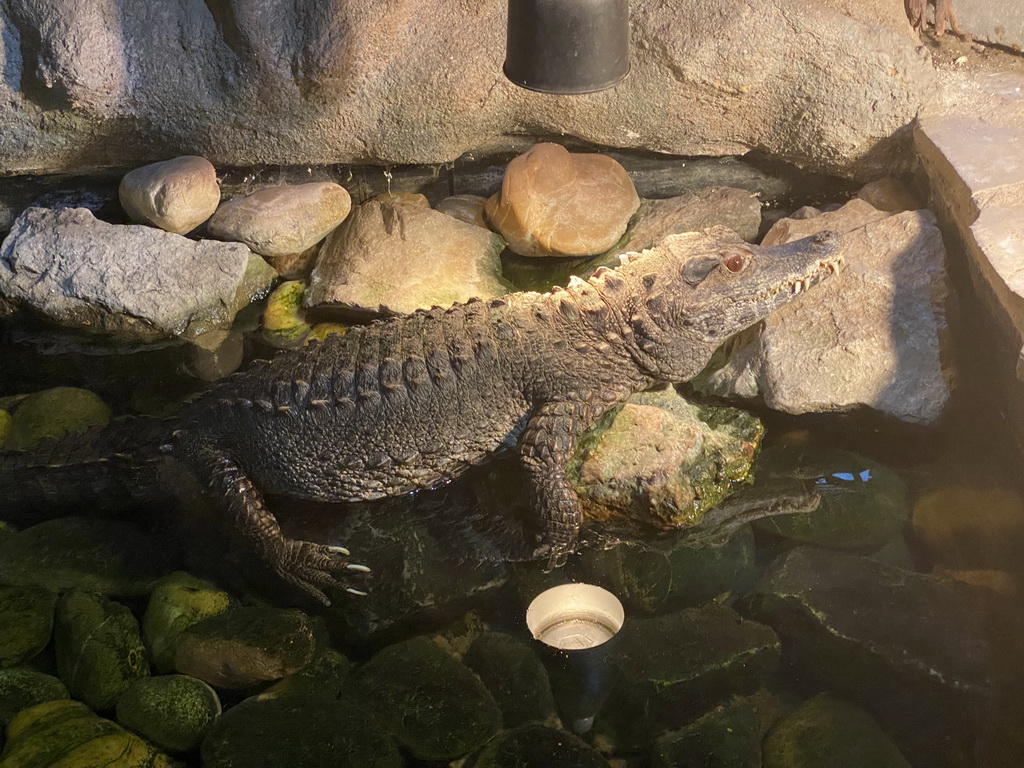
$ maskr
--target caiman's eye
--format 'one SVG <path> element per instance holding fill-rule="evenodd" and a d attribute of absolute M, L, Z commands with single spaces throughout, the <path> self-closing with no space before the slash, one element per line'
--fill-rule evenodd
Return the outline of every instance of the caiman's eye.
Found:
<path fill-rule="evenodd" d="M 746 259 L 743 254 L 735 253 L 723 261 L 727 270 L 733 273 L 737 273 L 743 270 L 746 264 Z"/>

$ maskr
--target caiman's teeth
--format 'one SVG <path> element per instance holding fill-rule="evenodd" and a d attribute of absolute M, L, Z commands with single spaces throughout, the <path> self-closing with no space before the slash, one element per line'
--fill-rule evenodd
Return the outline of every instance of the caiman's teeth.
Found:
<path fill-rule="evenodd" d="M 801 283 L 802 282 L 798 281 L 793 285 L 793 294 L 795 295 L 800 293 L 801 289 Z"/>

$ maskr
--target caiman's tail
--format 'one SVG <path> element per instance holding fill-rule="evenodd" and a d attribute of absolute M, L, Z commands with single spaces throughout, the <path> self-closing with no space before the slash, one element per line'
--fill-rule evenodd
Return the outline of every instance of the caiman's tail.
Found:
<path fill-rule="evenodd" d="M 166 420 L 149 417 L 135 417 L 113 421 L 108 427 L 70 434 L 58 439 L 48 440 L 32 451 L 0 451 L 0 520 L 20 524 L 30 523 L 57 516 L 95 512 L 112 513 L 134 512 L 146 506 L 163 505 L 167 489 L 161 494 L 158 481 L 159 447 L 170 429 Z"/>

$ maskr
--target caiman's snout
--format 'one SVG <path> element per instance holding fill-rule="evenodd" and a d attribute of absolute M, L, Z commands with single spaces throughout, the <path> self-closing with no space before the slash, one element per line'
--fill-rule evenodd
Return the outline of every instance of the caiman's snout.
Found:
<path fill-rule="evenodd" d="M 824 230 L 813 235 L 812 241 L 816 244 L 829 245 L 833 245 L 838 246 L 842 236 L 837 231 L 831 230 Z"/>

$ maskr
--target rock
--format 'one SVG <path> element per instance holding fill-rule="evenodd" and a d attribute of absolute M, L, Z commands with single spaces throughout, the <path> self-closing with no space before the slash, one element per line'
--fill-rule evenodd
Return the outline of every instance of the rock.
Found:
<path fill-rule="evenodd" d="M 1024 48 L 1024 16 L 1017 7 L 998 10 L 982 0 L 956 0 L 953 6 L 962 30 L 975 39 L 1004 46 L 1018 53 Z"/>
<path fill-rule="evenodd" d="M 369 199 L 387 205 L 401 204 L 430 209 L 430 204 L 428 198 L 423 194 L 415 192 L 397 192 L 388 190 Z"/>
<path fill-rule="evenodd" d="M 320 633 L 311 618 L 300 611 L 257 606 L 232 608 L 201 620 L 182 629 L 175 644 L 175 670 L 190 675 L 220 688 L 241 689 L 263 681 L 276 680 L 300 670 L 314 658 L 320 641 Z"/>
<path fill-rule="evenodd" d="M 779 638 L 769 627 L 744 619 L 729 607 L 715 603 L 709 603 L 701 607 L 650 618 L 637 618 L 627 621 L 617 638 L 619 645 L 615 652 L 623 677 L 620 687 L 632 706 L 629 712 L 645 711 L 644 722 L 633 726 L 651 729 L 656 733 L 666 728 L 677 728 L 730 695 L 750 693 L 757 689 L 777 667 L 780 654 Z M 605 710 L 610 712 L 615 706 L 611 702 Z M 613 702 L 617 701 L 618 692 L 613 692 Z"/>
<path fill-rule="evenodd" d="M 461 194 L 447 197 L 440 201 L 434 209 L 458 220 L 484 228 L 488 228 L 484 207 L 487 199 L 481 195 Z"/>
<path fill-rule="evenodd" d="M 500 0 L 481 2 L 470 10 L 437 0 L 417 6 L 361 4 L 344 13 L 321 6 L 226 7 L 212 14 L 201 6 L 154 3 L 128 8 L 91 0 L 80 5 L 43 0 L 5 10 L 0 24 L 7 40 L 37 40 L 29 57 L 13 42 L 3 48 L 4 70 L 16 73 L 0 84 L 0 152 L 6 171 L 36 172 L 157 160 L 170 144 L 202 153 L 221 166 L 349 163 L 369 159 L 382 163 L 446 163 L 482 146 L 515 152 L 523 134 L 573 136 L 598 145 L 627 147 L 680 155 L 740 155 L 755 147 L 810 169 L 869 178 L 913 159 L 899 156 L 901 132 L 932 92 L 935 76 L 928 58 L 918 51 L 899 4 L 847 2 L 820 3 L 714 0 L 645 5 L 632 12 L 632 73 L 618 88 L 570 102 L 520 90 L 500 77 L 508 5 Z M 160 41 L 152 41 L 152 29 L 164 30 Z M 756 43 L 757 69 L 748 66 Z M 36 119 L 39 109 L 47 109 L 48 121 Z"/>
<path fill-rule="evenodd" d="M 73 696 L 97 710 L 111 709 L 121 694 L 133 680 L 149 675 L 149 658 L 140 636 L 138 622 L 127 607 L 96 594 L 73 590 L 64 594 L 57 604 L 54 635 L 58 670 L 61 678 Z"/>
<path fill-rule="evenodd" d="M 933 490 L 921 496 L 913 506 L 912 526 L 916 539 L 925 546 L 932 560 L 940 567 L 953 570 L 1002 569 L 1020 572 L 1020 552 L 1024 544 L 1024 498 L 1011 490 L 955 485 L 948 485 Z"/>
<path fill-rule="evenodd" d="M 612 248 L 622 237 L 631 218 L 639 206 L 640 200 L 626 171 L 613 159 L 603 155 L 586 153 L 570 154 L 563 146 L 542 142 L 511 161 L 507 167 L 500 192 L 488 200 L 485 206 L 488 220 L 507 241 L 511 250 L 519 255 L 534 257 L 557 256 L 593 256 Z"/>
<path fill-rule="evenodd" d="M 213 382 L 226 377 L 235 372 L 240 367 L 244 357 L 244 338 L 242 334 L 233 330 L 228 331 L 213 331 L 199 335 L 187 349 L 186 365 L 189 373 L 202 381 Z"/>
<path fill-rule="evenodd" d="M 301 766 L 305 768 L 402 768 L 405 764 L 395 742 L 367 712 L 368 702 L 360 702 L 348 697 L 325 699 L 321 697 L 286 696 L 275 697 L 266 693 L 246 699 L 231 708 L 215 721 L 200 749 L 204 768 L 277 768 L 281 766 Z"/>
<path fill-rule="evenodd" d="M 399 201 L 394 204 L 370 201 L 355 208 L 347 221 L 335 230 L 322 247 L 312 274 L 306 300 L 307 307 L 336 306 L 361 314 L 406 313 L 436 305 L 445 306 L 474 297 L 492 298 L 508 292 L 500 277 L 499 255 L 504 244 L 498 235 L 431 209 Z"/>
<path fill-rule="evenodd" d="M 762 768 L 761 755 L 761 743 L 762 735 L 759 731 L 756 713 L 748 700 L 736 699 L 722 706 L 717 707 L 682 729 L 662 734 L 657 739 L 651 751 L 651 768 L 676 768 L 680 766 L 702 766 L 706 768 Z"/>
<path fill-rule="evenodd" d="M 755 575 L 754 537 L 750 526 L 743 526 L 734 534 L 698 544 L 691 542 L 683 535 L 643 542 L 627 542 L 605 549 L 585 549 L 580 556 L 582 570 L 587 580 L 611 591 L 631 610 L 647 613 L 698 605 L 723 593 L 734 592 L 747 585 Z"/>
<path fill-rule="evenodd" d="M 588 516 L 600 520 L 622 516 L 665 531 L 694 525 L 732 489 L 733 484 L 746 480 L 763 433 L 762 424 L 752 415 L 733 409 L 716 409 L 690 404 L 672 389 L 635 395 L 624 405 L 613 410 L 582 438 L 578 451 L 569 464 L 568 475 L 581 498 Z"/>
<path fill-rule="evenodd" d="M 610 768 L 610 763 L 594 748 L 570 733 L 560 729 L 539 724 L 526 724 L 500 734 L 489 742 L 486 746 L 469 764 L 469 768 L 548 768 L 553 765 L 562 768 Z"/>
<path fill-rule="evenodd" d="M 501 711 L 503 725 L 508 729 L 530 722 L 547 723 L 557 722 L 557 714 L 549 680 L 543 664 L 528 644 L 510 635 L 497 632 L 488 632 L 478 637 L 472 644 L 463 660 L 480 678 L 493 696 Z"/>
<path fill-rule="evenodd" d="M 766 320 L 764 330 L 751 344 L 735 353 L 732 361 L 699 385 L 707 392 L 748 397 L 760 394 L 769 407 L 789 413 L 844 411 L 865 406 L 904 421 L 928 424 L 938 419 L 951 395 L 941 349 L 947 332 L 943 306 L 946 289 L 943 240 L 931 214 L 927 210 L 887 215 L 856 199 L 837 211 L 804 221 L 782 220 L 765 237 L 764 244 L 788 241 L 830 228 L 842 231 L 846 269 L 828 283 L 786 305 Z"/>
<path fill-rule="evenodd" d="M 143 637 L 152 657 L 155 668 L 162 673 L 173 671 L 177 638 L 183 630 L 202 620 L 222 613 L 232 605 L 233 601 L 228 593 L 217 588 L 211 583 L 182 571 L 177 571 L 163 578 L 154 586 L 147 605 L 142 624 Z"/>
<path fill-rule="evenodd" d="M 74 588 L 105 594 L 128 596 L 146 594 L 160 578 L 173 569 L 179 554 L 173 542 L 146 533 L 130 522 L 112 519 L 71 517 L 52 520 L 30 527 L 10 538 L 0 542 L 0 582 L 11 585 L 37 585 L 58 593 Z"/>
<path fill-rule="evenodd" d="M 35 586 L 0 586 L 0 669 L 17 666 L 37 655 L 48 644 L 52 633 L 54 612 L 57 596 L 54 592 Z"/>
<path fill-rule="evenodd" d="M 647 200 L 643 202 L 625 243 L 617 247 L 618 252 L 639 251 L 655 246 L 668 235 L 694 231 L 701 231 L 715 225 L 725 226 L 750 243 L 757 239 L 761 221 L 761 203 L 755 195 L 745 190 L 727 187 L 712 187 L 697 190 L 677 197 L 658 200 Z"/>
<path fill-rule="evenodd" d="M 12 415 L 10 441 L 10 447 L 19 450 L 32 450 L 46 437 L 58 437 L 69 432 L 83 432 L 92 427 L 102 427 L 107 425 L 111 417 L 111 410 L 100 398 L 89 390 L 70 387 L 59 387 L 32 394 L 19 404 Z"/>
<path fill-rule="evenodd" d="M 752 524 L 760 531 L 803 543 L 840 549 L 878 549 L 900 534 L 909 517 L 910 511 L 905 484 L 896 473 L 882 464 L 850 452 L 837 449 L 803 450 L 781 446 L 767 449 L 759 456 L 756 472 L 757 482 L 788 478 L 798 479 L 808 490 L 821 496 L 819 507 L 812 512 L 777 516 L 756 521 Z"/>
<path fill-rule="evenodd" d="M 351 198 L 345 188 L 333 182 L 314 182 L 306 184 L 269 187 L 222 204 L 208 222 L 207 231 L 212 237 L 245 243 L 252 251 L 266 257 L 285 257 L 306 251 L 324 238 L 347 217 L 351 208 Z"/>
<path fill-rule="evenodd" d="M 866 183 L 857 193 L 857 198 L 866 202 L 879 211 L 898 213 L 905 211 L 919 210 L 926 207 L 917 194 L 906 183 L 891 177 L 886 177 Z"/>
<path fill-rule="evenodd" d="M 787 218 L 800 221 L 815 218 L 822 215 L 822 211 L 812 206 L 802 206 L 789 215 Z"/>
<path fill-rule="evenodd" d="M 284 678 L 265 690 L 264 694 L 269 697 L 297 696 L 309 698 L 321 697 L 327 699 L 336 699 L 342 692 L 353 666 L 344 655 L 330 647 L 326 647 L 315 659 L 297 672 Z"/>
<path fill-rule="evenodd" d="M 1015 617 L 992 591 L 883 564 L 867 558 L 801 546 L 775 560 L 762 582 L 740 603 L 743 611 L 773 627 L 782 639 L 787 659 L 800 674 L 827 681 L 829 689 L 869 707 L 913 765 L 957 765 L 959 759 L 969 760 L 982 741 L 1017 732 L 1014 716 L 1003 717 L 996 701 L 1017 683 L 1006 676 L 1007 660 L 1021 657 L 1021 631 Z"/>
<path fill-rule="evenodd" d="M 214 166 L 205 158 L 196 156 L 183 156 L 134 169 L 123 177 L 119 191 L 121 205 L 133 221 L 154 226 L 171 233 L 185 234 L 195 229 L 212 216 L 220 202 L 220 190 Z"/>
<path fill-rule="evenodd" d="M 313 342 L 319 342 L 325 340 L 328 335 L 343 335 L 348 331 L 348 326 L 338 323 L 325 322 L 317 324 L 311 328 L 303 343 L 307 345 Z"/>
<path fill-rule="evenodd" d="M 301 252 L 277 257 L 267 257 L 267 261 L 285 280 L 299 280 L 306 281 L 309 277 L 322 246 L 322 241 Z"/>
<path fill-rule="evenodd" d="M 449 761 L 467 754 L 482 745 L 498 731 L 501 715 L 497 704 L 476 676 L 463 664 L 425 638 L 416 638 L 390 646 L 378 652 L 360 669 L 357 678 L 369 706 L 375 710 L 385 726 L 415 758 L 426 761 Z M 410 707 L 409 702 L 416 702 L 416 707 Z"/>
<path fill-rule="evenodd" d="M 22 711 L 8 725 L 8 741 L 3 753 L 3 764 L 12 768 L 23 766 L 60 766 L 64 768 L 95 768 L 102 765 L 111 768 L 172 768 L 176 764 L 142 739 L 109 720 L 97 717 L 84 703 L 68 700 L 55 700 L 38 704 Z"/>
<path fill-rule="evenodd" d="M 150 341 L 171 337 L 192 338 L 209 330 L 228 330 L 237 312 L 267 289 L 277 275 L 271 267 L 241 244 L 191 240 L 142 226 L 113 225 L 98 221 L 87 209 L 68 209 L 56 212 L 31 207 L 18 218 L 12 231 L 0 247 L 0 296 L 38 313 L 56 324 L 90 332 L 111 334 L 125 341 Z"/>
<path fill-rule="evenodd" d="M 213 722 L 221 713 L 221 704 L 216 692 L 201 680 L 183 675 L 169 675 L 139 679 L 132 683 L 117 700 L 116 717 L 118 723 L 139 734 L 158 747 L 171 752 L 185 752 L 197 746 Z"/>
<path fill-rule="evenodd" d="M 806 702 L 799 708 L 776 724 L 765 740 L 763 750 L 764 768 L 862 768 L 869 766 L 880 768 L 910 768 L 910 764 L 868 713 L 858 707 L 826 694 L 821 694 Z"/>
<path fill-rule="evenodd" d="M 0 726 L 6 727 L 17 713 L 34 705 L 53 700 L 69 699 L 70 695 L 64 684 L 57 678 L 29 668 L 20 667 L 0 670 Z"/>
<path fill-rule="evenodd" d="M 6 443 L 9 438 L 11 428 L 12 418 L 9 412 L 5 410 L 0 410 L 0 449 L 7 447 Z"/>
<path fill-rule="evenodd" d="M 300 344 L 310 331 L 310 325 L 303 319 L 302 304 L 306 286 L 300 281 L 286 281 L 277 286 L 269 297 L 263 314 L 262 335 L 264 341 L 275 348 L 284 348 Z"/>

